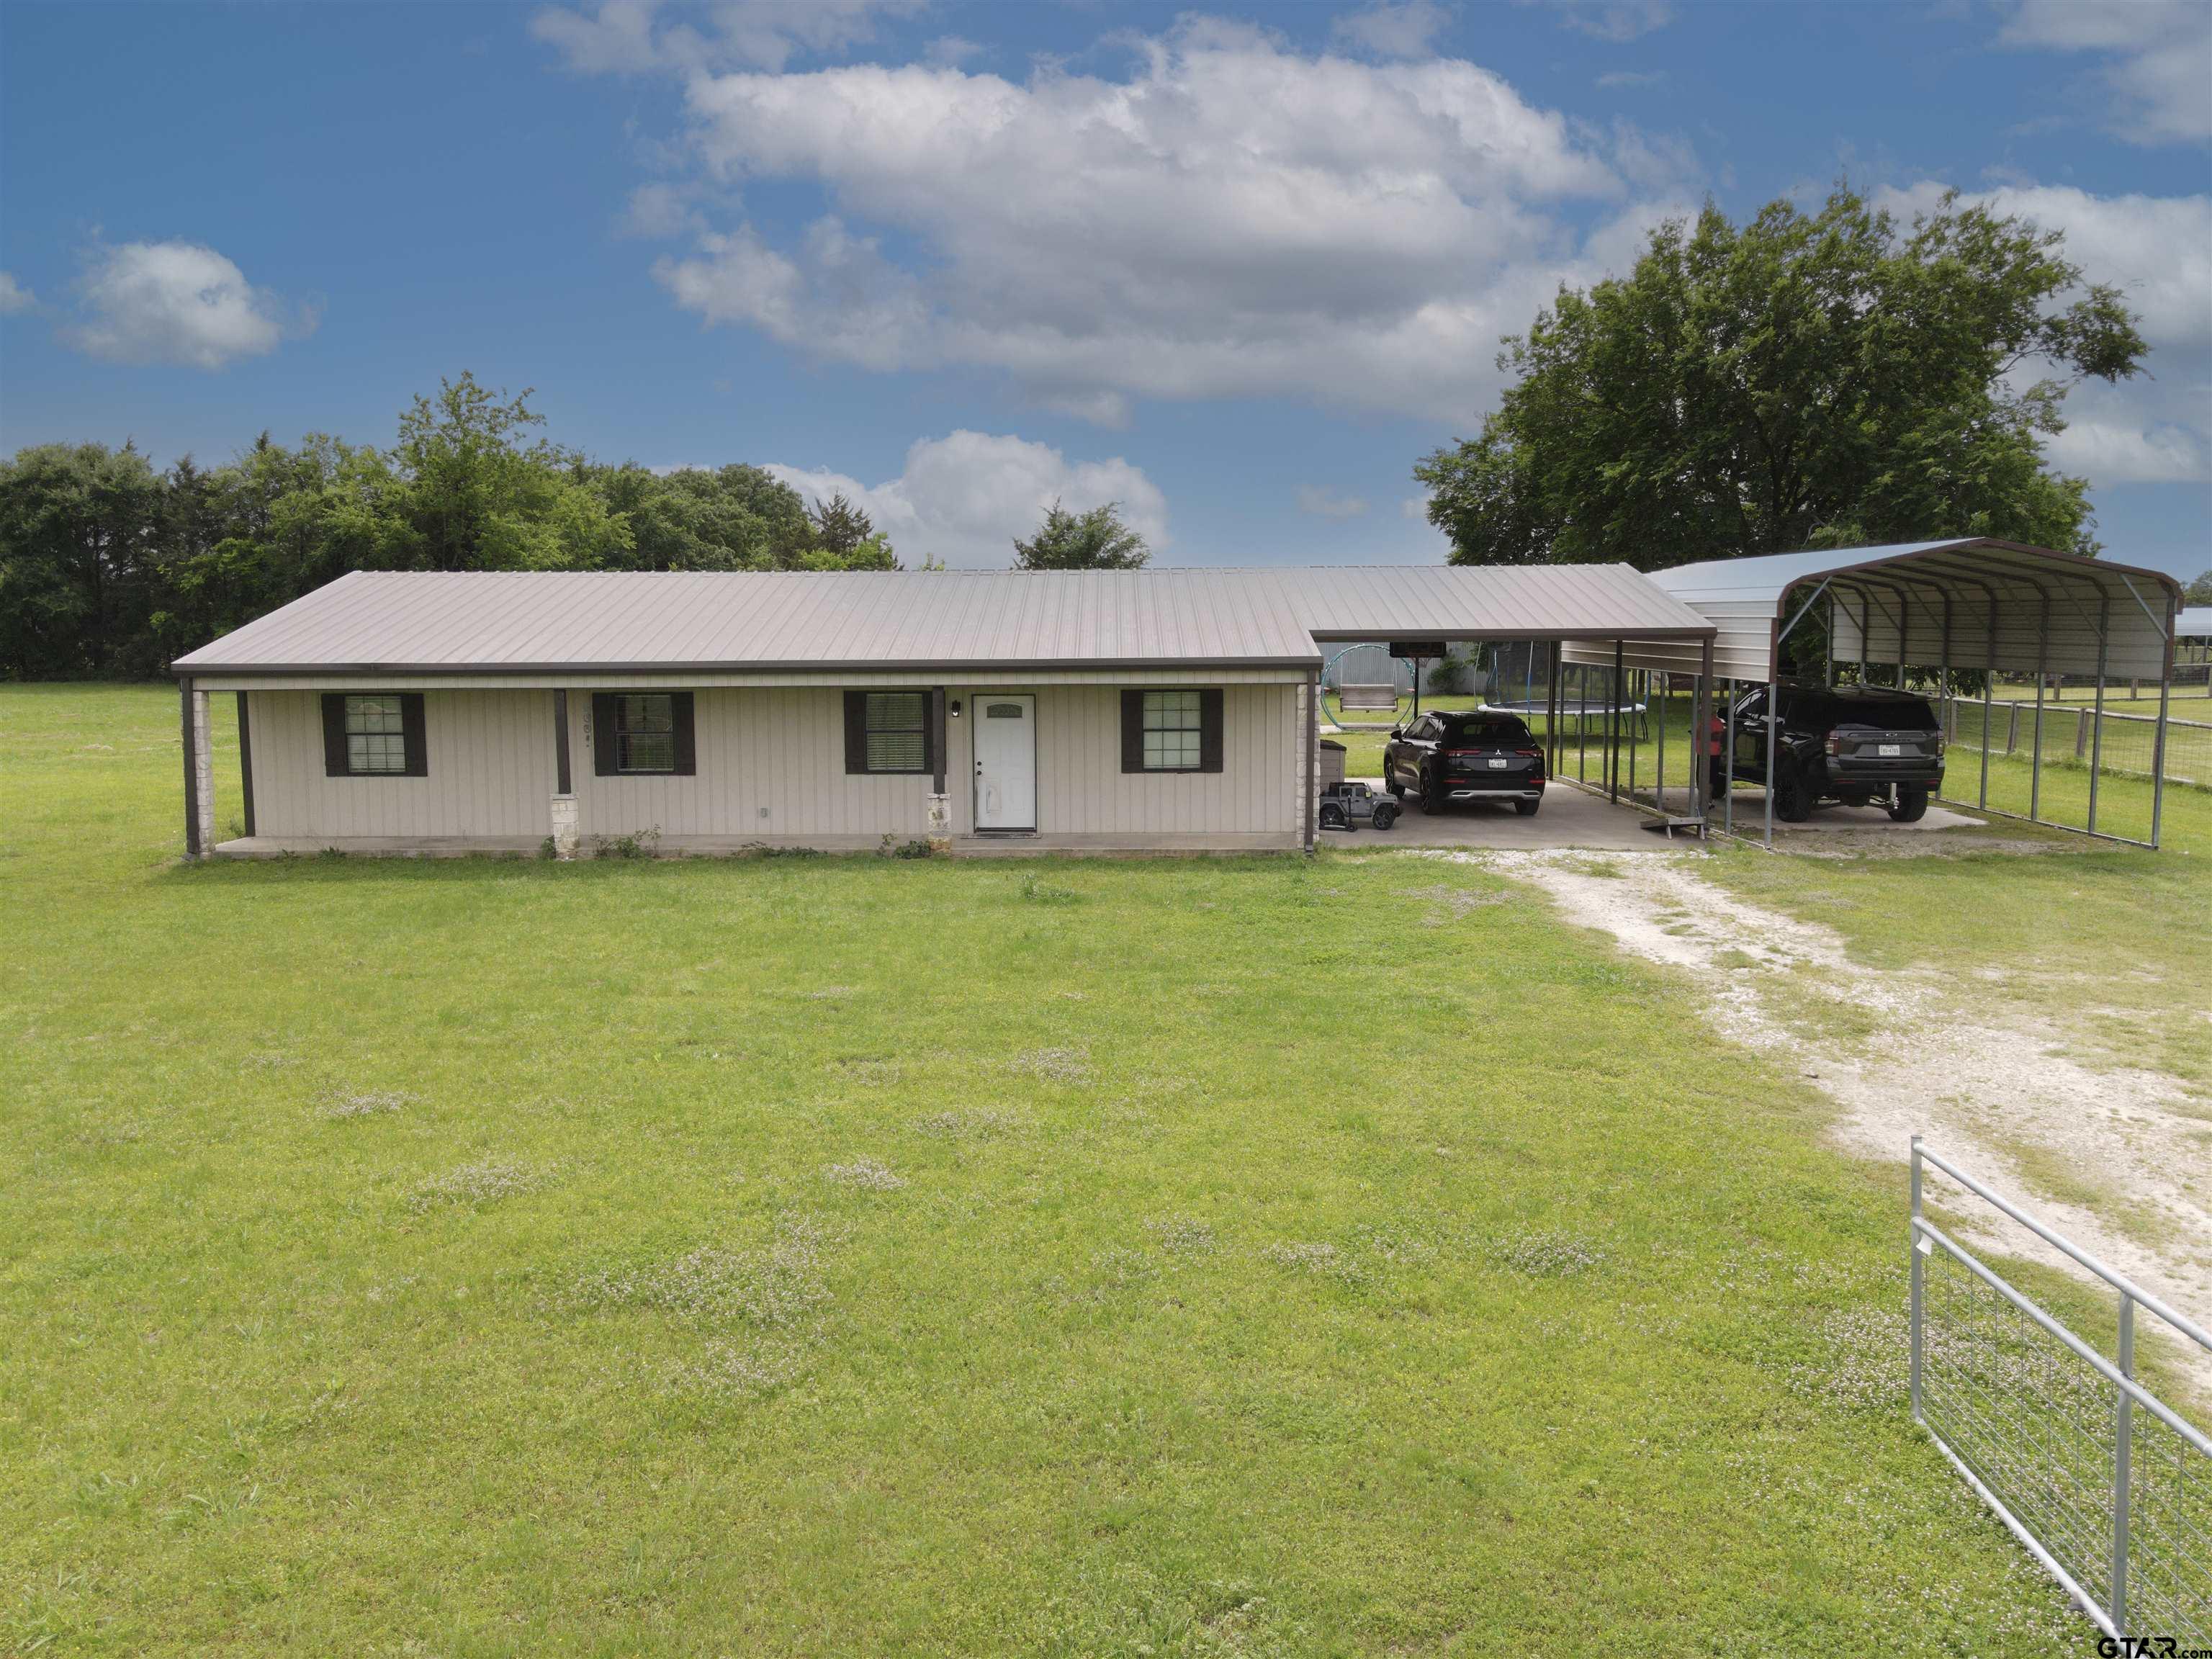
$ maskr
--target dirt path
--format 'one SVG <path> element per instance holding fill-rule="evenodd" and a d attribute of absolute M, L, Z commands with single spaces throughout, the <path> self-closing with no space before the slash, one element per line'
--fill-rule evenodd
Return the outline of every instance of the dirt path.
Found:
<path fill-rule="evenodd" d="M 2212 1326 L 2212 1214 L 2201 1178 L 2192 1191 L 2183 1176 L 2205 1167 L 2204 1118 L 2171 1076 L 2140 1068 L 2089 1069 L 2069 1056 L 2061 1034 L 2022 1011 L 2004 1009 L 1933 969 L 1877 970 L 1852 961 L 1833 930 L 1747 902 L 1704 878 L 1695 854 L 1593 854 L 1566 850 L 1429 855 L 1473 860 L 1544 890 L 1570 921 L 1610 933 L 1626 951 L 1689 973 L 1706 995 L 1715 1025 L 1731 1039 L 1770 1054 L 1841 1107 L 1835 1133 L 1860 1155 L 1903 1160 L 1913 1134 L 2033 1210 L 2057 1231 L 2204 1325 Z M 2067 1265 L 2060 1255 L 1937 1175 L 1930 1194 L 1992 1218 L 1982 1236 L 2009 1253 Z M 2212 1396 L 2212 1358 L 2194 1364 L 2197 1384 Z M 1821 1000 L 1838 1005 L 1835 1021 L 1819 1017 Z M 2091 1206 L 2085 1190 L 2110 1196 Z"/>

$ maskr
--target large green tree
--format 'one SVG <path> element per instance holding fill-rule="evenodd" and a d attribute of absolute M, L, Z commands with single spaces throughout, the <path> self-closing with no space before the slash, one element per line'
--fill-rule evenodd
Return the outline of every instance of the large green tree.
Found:
<path fill-rule="evenodd" d="M 1975 534 L 2094 552 L 2086 483 L 2045 469 L 2042 441 L 2062 428 L 2062 398 L 2082 378 L 2117 380 L 2137 373 L 2145 345 L 2118 291 L 2083 282 L 2056 233 L 1951 198 L 1906 227 L 1841 188 L 1813 215 L 1779 200 L 1740 228 L 1714 209 L 1658 228 L 1631 273 L 1583 291 L 1566 288 L 1498 360 L 1516 378 L 1477 438 L 1433 453 L 1414 468 L 1457 564 L 1623 561 L 1644 568 L 1750 553 Z"/>
<path fill-rule="evenodd" d="M 1069 513 L 1056 499 L 1030 539 L 1014 538 L 1018 569 L 1132 569 L 1146 565 L 1151 556 L 1144 536 L 1121 520 L 1118 502 L 1108 502 L 1082 514 Z"/>
<path fill-rule="evenodd" d="M 158 553 L 164 502 L 163 480 L 135 447 L 57 444 L 27 448 L 0 465 L 0 670 L 27 677 L 138 674 L 155 666 L 148 641 L 149 621 L 160 590 Z"/>

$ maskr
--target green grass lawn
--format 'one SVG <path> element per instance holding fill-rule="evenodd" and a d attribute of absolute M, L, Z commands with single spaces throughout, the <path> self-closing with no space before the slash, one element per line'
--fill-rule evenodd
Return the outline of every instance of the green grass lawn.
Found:
<path fill-rule="evenodd" d="M 2088 1636 L 1905 1418 L 1901 1176 L 1833 1153 L 1796 1073 L 1719 1043 L 1672 987 L 1480 868 L 1399 858 L 1029 863 L 781 859 L 710 862 L 290 861 L 181 867 L 175 696 L 161 689 L 2 688 L 0 987 L 0 1650 L 58 1653 L 726 1654 L 2021 1654 L 2088 1650 Z M 2108 949 L 2123 883 L 2072 859 L 2100 905 L 2082 940 Z M 220 810 L 235 810 L 234 748 L 224 750 Z"/>

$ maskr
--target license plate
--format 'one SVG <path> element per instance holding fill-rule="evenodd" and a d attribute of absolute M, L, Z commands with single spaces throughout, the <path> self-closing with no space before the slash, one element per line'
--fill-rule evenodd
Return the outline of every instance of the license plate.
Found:
<path fill-rule="evenodd" d="M 1877 745 L 1877 757 L 1886 758 L 1902 757 L 1903 747 L 1899 744 L 1881 744 Z"/>
<path fill-rule="evenodd" d="M 1510 763 L 1507 760 L 1500 758 L 1493 758 L 1488 760 L 1486 763 L 1489 769 L 1495 770 L 1507 769 Z"/>

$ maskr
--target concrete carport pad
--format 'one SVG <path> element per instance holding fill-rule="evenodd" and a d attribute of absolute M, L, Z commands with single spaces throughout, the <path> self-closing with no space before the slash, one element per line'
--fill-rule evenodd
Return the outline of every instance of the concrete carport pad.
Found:
<path fill-rule="evenodd" d="M 1455 805 L 1436 815 L 1425 813 L 1413 796 L 1405 799 L 1402 813 L 1389 831 L 1378 832 L 1365 825 L 1352 832 L 1322 831 L 1321 846 L 1363 849 L 1460 848 L 1564 848 L 1642 852 L 1696 843 L 1693 837 L 1669 838 L 1641 827 L 1653 821 L 1650 814 L 1572 785 L 1555 781 L 1546 792 L 1541 807 L 1535 816 L 1523 818 L 1509 803 Z M 1381 793 L 1381 780 L 1367 780 L 1371 787 Z"/>

